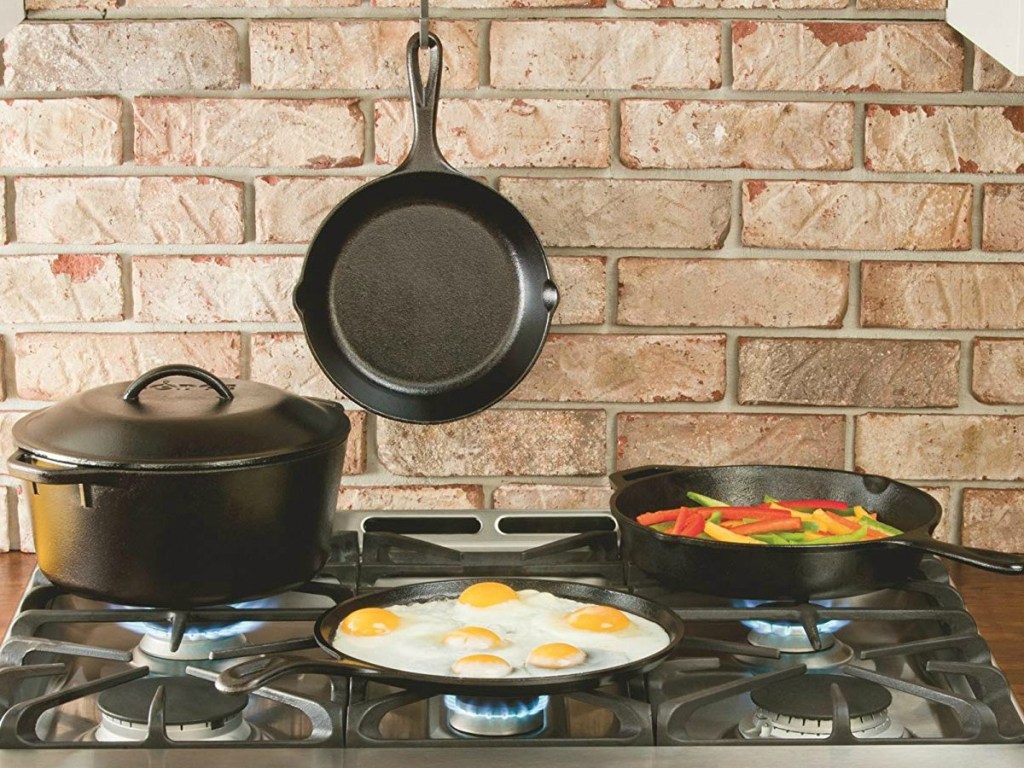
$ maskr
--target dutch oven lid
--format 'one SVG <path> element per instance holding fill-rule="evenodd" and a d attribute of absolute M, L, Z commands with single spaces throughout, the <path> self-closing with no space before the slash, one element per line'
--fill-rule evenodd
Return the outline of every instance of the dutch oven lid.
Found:
<path fill-rule="evenodd" d="M 150 370 L 134 381 L 99 386 L 27 416 L 16 423 L 12 434 L 17 445 L 39 457 L 76 464 L 134 469 L 195 468 L 258 464 L 314 452 L 344 442 L 351 427 L 341 404 L 293 395 L 270 385 L 244 380 L 220 379 L 205 370 L 189 365 L 167 365 Z"/>

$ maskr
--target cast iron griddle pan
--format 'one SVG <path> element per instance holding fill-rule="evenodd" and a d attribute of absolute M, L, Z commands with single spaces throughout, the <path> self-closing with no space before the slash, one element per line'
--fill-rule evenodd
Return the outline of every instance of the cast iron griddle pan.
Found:
<path fill-rule="evenodd" d="M 532 366 L 544 342 L 558 298 L 539 239 L 523 215 L 495 190 L 454 170 L 444 159 L 436 142 L 435 127 L 443 52 L 437 36 L 429 35 L 429 72 L 425 86 L 420 76 L 418 34 L 408 42 L 407 57 L 415 130 L 408 158 L 395 171 L 364 186 L 342 201 L 326 218 L 310 247 L 293 297 L 309 345 L 321 368 L 338 388 L 366 409 L 392 419 L 425 424 L 459 419 L 489 407 L 512 390 Z"/>
<path fill-rule="evenodd" d="M 334 637 L 342 620 L 355 610 L 458 598 L 463 590 L 482 579 L 470 578 L 419 583 L 363 594 L 338 604 L 321 615 L 314 628 L 315 642 L 333 658 L 314 659 L 294 656 L 276 655 L 255 657 L 222 671 L 216 682 L 217 688 L 225 692 L 246 692 L 254 690 L 284 675 L 308 672 L 331 675 L 365 677 L 407 688 L 458 694 L 512 698 L 590 689 L 652 670 L 669 656 L 684 635 L 682 620 L 669 608 L 635 595 L 581 583 L 525 578 L 501 578 L 501 582 L 516 590 L 535 589 L 583 603 L 612 606 L 659 624 L 669 636 L 666 645 L 653 654 L 614 667 L 537 677 L 479 678 L 431 675 L 381 667 L 344 655 L 334 647 Z"/>

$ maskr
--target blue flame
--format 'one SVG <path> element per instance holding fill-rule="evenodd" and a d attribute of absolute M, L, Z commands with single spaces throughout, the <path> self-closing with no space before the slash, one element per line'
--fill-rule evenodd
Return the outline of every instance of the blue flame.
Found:
<path fill-rule="evenodd" d="M 246 620 L 221 624 L 197 622 L 187 627 L 182 638 L 187 642 L 210 641 L 238 636 L 253 631 L 262 626 L 266 622 Z M 119 622 L 119 626 L 138 634 L 169 640 L 171 635 L 171 621 L 164 622 L 150 621 L 140 621 L 138 622 Z M 256 610 L 277 607 L 277 598 L 271 597 L 252 601 L 230 604 L 224 607 L 239 610 Z"/>
<path fill-rule="evenodd" d="M 748 619 L 740 622 L 758 634 L 771 635 L 779 637 L 805 637 L 806 633 L 801 623 L 796 621 L 776 620 Z M 834 619 L 816 623 L 819 634 L 833 634 L 849 624 L 851 620 Z M 740 608 L 756 608 L 762 606 L 773 606 L 773 604 L 752 600 L 733 600 L 733 606 Z M 828 600 L 823 600 L 813 604 L 819 607 L 827 608 L 832 606 L 832 602 Z"/>
<path fill-rule="evenodd" d="M 532 700 L 511 700 L 480 698 L 465 698 L 450 694 L 444 696 L 443 701 L 446 707 L 451 711 L 485 719 L 515 720 L 528 718 L 536 715 L 545 710 L 549 702 L 549 696 L 542 695 Z"/>

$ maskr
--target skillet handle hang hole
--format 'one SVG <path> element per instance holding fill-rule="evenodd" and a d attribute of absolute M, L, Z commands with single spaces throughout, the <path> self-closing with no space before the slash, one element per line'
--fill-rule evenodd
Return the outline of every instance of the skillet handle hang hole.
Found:
<path fill-rule="evenodd" d="M 439 38 L 431 32 L 427 34 L 427 50 L 428 69 L 426 79 L 422 77 L 420 62 L 420 33 L 416 32 L 409 40 L 407 46 L 407 64 L 413 115 L 413 133 L 411 147 L 406 158 L 400 166 L 400 170 L 454 171 L 443 156 L 437 142 L 435 126 L 439 99 L 443 52 Z"/>

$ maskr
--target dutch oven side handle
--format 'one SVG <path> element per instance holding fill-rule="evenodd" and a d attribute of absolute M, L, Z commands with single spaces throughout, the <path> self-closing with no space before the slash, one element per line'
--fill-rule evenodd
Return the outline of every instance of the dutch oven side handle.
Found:
<path fill-rule="evenodd" d="M 120 473 L 116 470 L 110 470 L 94 467 L 44 467 L 31 463 L 29 454 L 19 449 L 6 460 L 11 475 L 20 479 L 39 484 L 64 485 L 88 485 L 95 484 L 100 485 L 109 484 L 111 479 Z"/>
<path fill-rule="evenodd" d="M 130 384 L 123 396 L 123 400 L 127 402 L 137 402 L 140 394 L 144 389 L 159 380 L 173 376 L 185 376 L 199 380 L 206 384 L 212 389 L 225 401 L 231 401 L 234 396 L 228 386 L 220 379 L 210 372 L 195 366 L 184 364 L 173 364 L 156 367 L 150 370 L 140 376 Z"/>

